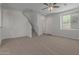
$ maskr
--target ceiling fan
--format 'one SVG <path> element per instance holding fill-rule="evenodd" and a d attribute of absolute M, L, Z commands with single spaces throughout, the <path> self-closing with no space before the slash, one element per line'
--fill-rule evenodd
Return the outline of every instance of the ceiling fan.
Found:
<path fill-rule="evenodd" d="M 54 8 L 59 8 L 61 6 L 56 6 L 57 3 L 44 3 L 42 4 L 48 6 L 42 9 L 43 10 L 47 9 L 51 12 Z"/>

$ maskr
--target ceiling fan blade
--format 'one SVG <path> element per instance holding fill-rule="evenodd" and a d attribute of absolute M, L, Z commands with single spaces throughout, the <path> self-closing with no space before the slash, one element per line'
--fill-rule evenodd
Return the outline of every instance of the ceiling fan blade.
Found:
<path fill-rule="evenodd" d="M 45 8 L 41 9 L 43 10 L 49 8 L 47 7 Z"/>
<path fill-rule="evenodd" d="M 46 3 L 42 3 L 47 6 L 49 5 Z"/>
<path fill-rule="evenodd" d="M 58 3 L 53 3 L 53 5 L 56 5 Z"/>
<path fill-rule="evenodd" d="M 52 6 L 55 8 L 59 8 L 61 6 Z"/>

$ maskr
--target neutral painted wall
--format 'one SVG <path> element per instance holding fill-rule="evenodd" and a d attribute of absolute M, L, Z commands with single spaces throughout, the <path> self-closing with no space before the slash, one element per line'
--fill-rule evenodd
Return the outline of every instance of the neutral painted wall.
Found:
<path fill-rule="evenodd" d="M 73 11 L 76 11 L 74 10 L 70 11 L 68 11 L 63 13 L 55 14 L 48 15 L 46 18 L 47 18 L 46 33 L 49 34 L 55 35 L 62 36 L 75 39 L 79 39 L 79 30 L 61 30 L 60 27 L 60 18 L 61 14 L 67 13 L 66 14 L 69 12 L 69 13 Z"/>
<path fill-rule="evenodd" d="M 38 34 L 38 30 L 37 21 L 37 13 L 32 10 L 27 9 L 23 11 L 24 16 L 27 17 L 31 25 L 33 30 Z"/>
<path fill-rule="evenodd" d="M 38 22 L 37 20 L 38 30 L 38 34 L 41 35 L 44 33 L 45 33 L 45 22 L 46 20 L 44 15 L 38 14 L 37 17 Z"/>
<path fill-rule="evenodd" d="M 1 26 L 1 3 L 0 5 L 0 28 Z"/>
<path fill-rule="evenodd" d="M 1 3 L 0 5 L 0 41 L 2 38 L 1 39 L 2 35 L 1 34 L 2 34 L 1 27 Z"/>
<path fill-rule="evenodd" d="M 21 37 L 25 36 L 32 37 L 32 31 L 30 23 L 29 23 L 27 18 L 25 18 L 21 11 L 13 10 L 9 9 L 5 9 L 4 7 L 3 12 L 3 38 L 10 38 Z"/>
<path fill-rule="evenodd" d="M 37 34 L 38 36 L 39 34 L 39 36 L 43 34 L 43 26 L 44 22 L 43 24 L 44 20 L 44 17 L 45 19 L 44 15 L 42 15 L 39 13 L 35 11 L 26 9 L 24 12 L 24 15 L 29 18 L 29 22 L 31 23 L 32 27 Z"/>

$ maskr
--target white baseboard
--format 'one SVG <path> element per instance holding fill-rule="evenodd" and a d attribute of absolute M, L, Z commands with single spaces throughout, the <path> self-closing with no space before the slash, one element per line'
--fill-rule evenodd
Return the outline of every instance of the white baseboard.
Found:
<path fill-rule="evenodd" d="M 61 37 L 71 39 L 75 40 L 79 40 L 78 38 L 74 38 L 65 36 L 53 34 L 45 33 L 43 34 L 51 36 Z"/>

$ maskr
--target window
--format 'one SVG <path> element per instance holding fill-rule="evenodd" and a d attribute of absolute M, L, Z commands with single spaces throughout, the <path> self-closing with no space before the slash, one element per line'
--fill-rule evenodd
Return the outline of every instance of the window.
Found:
<path fill-rule="evenodd" d="M 63 18 L 62 22 L 63 20 L 63 29 L 70 29 L 71 27 L 71 15 L 64 15 Z"/>
<path fill-rule="evenodd" d="M 79 12 L 75 12 L 71 14 L 62 15 L 61 17 L 60 26 L 61 24 L 61 29 L 66 30 L 70 30 L 79 29 Z"/>

